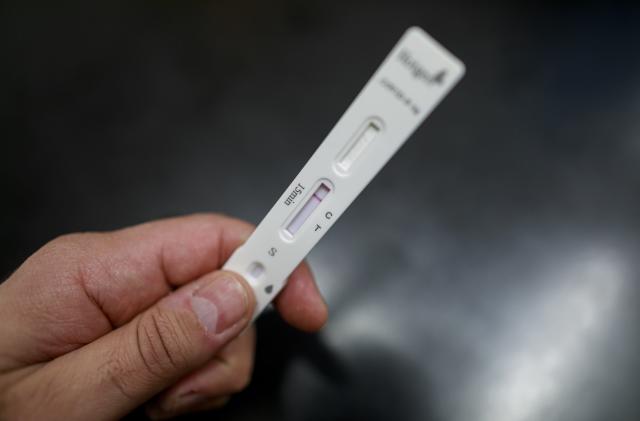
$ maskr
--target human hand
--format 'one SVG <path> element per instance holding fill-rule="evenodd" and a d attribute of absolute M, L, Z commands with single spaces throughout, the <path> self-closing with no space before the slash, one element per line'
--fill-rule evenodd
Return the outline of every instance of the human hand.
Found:
<path fill-rule="evenodd" d="M 9 279 L 0 285 L 0 419 L 116 419 L 149 400 L 148 413 L 153 418 L 167 418 L 181 413 L 220 406 L 234 393 L 244 388 L 250 379 L 255 341 L 253 328 L 247 328 L 255 305 L 252 290 L 239 275 L 218 270 L 234 250 L 246 240 L 254 228 L 249 224 L 220 215 L 196 215 L 147 223 L 115 232 L 72 234 L 53 240 L 27 259 Z M 290 277 L 287 285 L 275 300 L 275 307 L 289 324 L 306 331 L 316 331 L 326 322 L 327 310 L 306 264 L 301 264 Z"/>

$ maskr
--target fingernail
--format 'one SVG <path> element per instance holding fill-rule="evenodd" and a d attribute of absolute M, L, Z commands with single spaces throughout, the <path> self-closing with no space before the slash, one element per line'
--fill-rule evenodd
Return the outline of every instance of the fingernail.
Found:
<path fill-rule="evenodd" d="M 216 334 L 220 334 L 242 320 L 248 314 L 248 299 L 246 290 L 239 280 L 229 274 L 221 273 L 221 275 L 209 284 L 197 290 L 191 299 L 191 307 L 206 331 Z"/>

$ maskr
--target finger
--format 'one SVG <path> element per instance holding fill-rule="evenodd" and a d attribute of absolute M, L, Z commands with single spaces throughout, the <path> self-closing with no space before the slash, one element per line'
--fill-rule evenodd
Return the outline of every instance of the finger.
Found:
<path fill-rule="evenodd" d="M 220 396 L 193 406 L 189 409 L 177 415 L 198 412 L 202 412 L 221 408 L 227 404 L 231 397 L 232 396 Z M 153 420 L 161 420 L 174 418 L 176 415 L 170 414 L 156 414 L 148 413 L 149 418 Z"/>
<path fill-rule="evenodd" d="M 253 365 L 255 346 L 255 328 L 250 328 L 226 346 L 208 363 L 203 367 L 192 373 L 154 399 L 147 407 L 147 414 L 154 419 L 163 419 L 204 408 L 209 408 L 212 402 L 215 407 L 220 403 L 220 399 L 236 393 L 244 389 L 250 381 Z"/>
<path fill-rule="evenodd" d="M 290 276 L 285 287 L 276 298 L 274 303 L 276 308 L 286 322 L 299 329 L 308 332 L 318 331 L 326 322 L 328 317 L 328 308 L 317 287 L 310 269 L 307 263 L 303 261 L 294 271 Z"/>
<path fill-rule="evenodd" d="M 0 288 L 0 341 L 11 344 L 13 354 L 5 353 L 0 358 L 0 369 L 9 369 L 17 365 L 47 361 L 90 342 L 113 329 L 126 323 L 175 288 L 220 267 L 233 251 L 247 239 L 253 229 L 250 224 L 220 215 L 193 215 L 148 223 L 109 233 L 68 235 L 53 241 L 31 256 Z"/>
<path fill-rule="evenodd" d="M 229 396 L 220 396 L 222 397 L 213 398 L 212 400 L 203 402 L 199 404 L 195 405 L 184 413 L 202 412 L 204 411 L 218 409 L 222 407 L 227 404 L 231 397 Z M 174 416 L 169 416 L 170 419 Z"/>
<path fill-rule="evenodd" d="M 106 419 L 119 418 L 207 362 L 220 350 L 243 331 L 250 321 L 255 303 L 251 289 L 241 277 L 231 272 L 219 271 L 210 274 L 175 291 L 125 325 L 81 348 L 53 360 L 15 386 L 9 393 L 9 401 L 34 412 L 20 415 L 25 419 L 46 419 L 48 414 L 62 413 L 71 414 L 73 419 L 101 418 Z M 26 402 L 38 402 L 38 405 L 27 405 Z M 78 404 L 78 396 L 82 396 L 82 405 Z"/>
<path fill-rule="evenodd" d="M 220 215 L 200 214 L 151 222 L 105 234 L 96 251 L 100 266 L 107 269 L 100 277 L 89 276 L 85 281 L 85 286 L 89 295 L 93 298 L 115 326 L 119 326 L 127 322 L 140 312 L 154 303 L 173 289 L 221 267 L 235 249 L 245 241 L 253 230 L 253 226 L 243 221 Z M 141 294 L 131 294 L 132 291 L 145 291 Z"/>

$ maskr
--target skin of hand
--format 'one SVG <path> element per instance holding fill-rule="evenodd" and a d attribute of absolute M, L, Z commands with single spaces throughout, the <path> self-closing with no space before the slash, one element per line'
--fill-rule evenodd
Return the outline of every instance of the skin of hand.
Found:
<path fill-rule="evenodd" d="M 240 275 L 219 270 L 232 252 L 248 238 L 254 227 L 244 222 L 221 215 L 194 215 L 152 222 L 113 232 L 72 234 L 55 239 L 30 256 L 0 287 L 0 419 L 97 420 L 118 419 L 145 402 L 150 418 L 163 419 L 187 412 L 210 409 L 223 405 L 231 395 L 243 389 L 250 381 L 256 336 L 250 322 L 254 306 L 252 290 Z M 327 309 L 307 265 L 303 263 L 291 275 L 286 286 L 274 301 L 275 307 L 288 323 L 304 331 L 317 331 L 327 320 Z"/>

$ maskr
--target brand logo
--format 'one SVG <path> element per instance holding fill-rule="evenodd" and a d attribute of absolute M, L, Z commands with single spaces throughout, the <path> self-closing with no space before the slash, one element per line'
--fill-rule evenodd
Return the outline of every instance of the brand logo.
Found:
<path fill-rule="evenodd" d="M 444 69 L 434 73 L 427 70 L 415 59 L 409 51 L 402 49 L 398 56 L 399 61 L 409 69 L 414 78 L 421 80 L 428 84 L 436 84 L 441 85 L 444 83 L 447 73 Z"/>

